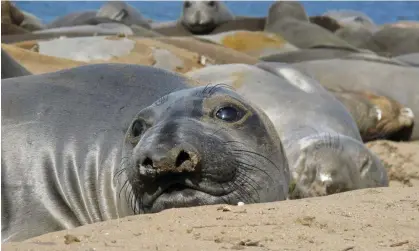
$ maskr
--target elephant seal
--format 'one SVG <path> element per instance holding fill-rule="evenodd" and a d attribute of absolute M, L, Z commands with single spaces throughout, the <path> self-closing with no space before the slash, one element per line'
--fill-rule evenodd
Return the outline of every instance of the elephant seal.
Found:
<path fill-rule="evenodd" d="M 1 79 L 11 78 L 16 77 L 30 75 L 32 74 L 25 68 L 17 62 L 5 51 L 4 51 L 2 47 L 1 52 Z"/>
<path fill-rule="evenodd" d="M 419 72 L 416 67 L 405 66 L 371 60 L 364 60 L 361 57 L 357 58 L 352 58 L 317 60 L 295 63 L 292 66 L 310 75 L 327 88 L 339 88 L 348 89 L 354 91 L 367 91 L 376 95 L 388 97 L 400 103 L 403 107 L 407 107 L 412 113 L 406 114 L 414 119 L 416 126 L 419 122 L 417 114 L 419 114 L 419 97 L 417 94 L 419 91 L 418 87 Z M 419 127 L 414 126 L 411 138 L 413 140 L 419 139 Z"/>
<path fill-rule="evenodd" d="M 419 51 L 418 53 L 414 53 L 406 54 L 399 56 L 393 58 L 403 62 L 408 63 L 410 65 L 414 66 L 419 67 Z"/>
<path fill-rule="evenodd" d="M 287 157 L 294 189 L 291 187 L 289 198 L 296 198 L 325 195 L 344 191 L 377 186 L 388 186 L 388 178 L 385 169 L 378 158 L 364 146 L 356 124 L 351 116 L 344 106 L 314 80 L 293 69 L 286 65 L 274 63 L 260 63 L 254 66 L 242 64 L 214 65 L 187 73 L 187 76 L 192 77 L 202 83 L 223 83 L 231 86 L 241 95 L 264 111 L 274 125 L 283 143 Z"/>
<path fill-rule="evenodd" d="M 224 2 L 220 1 L 184 1 L 183 6 L 182 12 L 181 16 L 179 20 L 181 24 L 194 34 L 208 34 L 214 30 L 217 26 L 230 20 L 234 20 L 234 16 L 227 7 Z"/>
<path fill-rule="evenodd" d="M 287 163 L 281 142 L 272 124 L 263 112 L 235 92 L 222 86 L 199 86 L 192 80 L 171 72 L 147 66 L 120 64 L 100 64 L 79 67 L 51 73 L 2 80 L 2 142 L 1 167 L 2 177 L 8 177 L 1 180 L 2 242 L 20 241 L 46 233 L 140 213 L 154 213 L 168 208 L 241 202 L 250 203 L 279 201 L 286 199 L 289 176 Z"/>
<path fill-rule="evenodd" d="M 366 43 L 364 47 L 371 50 L 378 50 L 375 48 L 369 48 L 369 44 L 372 43 L 380 45 L 379 50 L 375 52 L 393 57 L 399 56 L 404 54 L 417 53 L 419 52 L 419 27 L 404 28 L 388 26 L 389 27 L 384 26 L 379 30 L 375 32 L 370 39 Z"/>
<path fill-rule="evenodd" d="M 372 19 L 364 13 L 363 13 L 359 11 L 351 10 L 346 10 L 343 9 L 339 10 L 333 10 L 325 12 L 322 16 L 330 17 L 331 18 L 336 20 L 341 26 L 346 27 L 363 27 L 371 31 L 374 31 L 378 29 L 378 27 Z"/>
<path fill-rule="evenodd" d="M 355 120 L 359 129 L 362 138 L 364 142 L 381 139 L 384 139 L 396 141 L 407 141 L 410 139 L 414 125 L 414 120 L 412 109 L 403 106 L 393 99 L 383 96 L 376 95 L 366 91 L 355 91 L 340 89 L 333 89 L 327 88 L 331 93 L 344 104 Z"/>
<path fill-rule="evenodd" d="M 22 34 L 28 33 L 30 32 L 19 25 L 24 21 L 25 17 L 23 13 L 13 4 L 9 1 L 1 1 L 1 33 L 3 37 L 3 35 Z"/>
<path fill-rule="evenodd" d="M 307 48 L 324 47 L 333 47 L 344 48 L 356 52 L 360 51 L 359 50 L 343 40 L 342 40 L 329 31 L 315 24 L 310 23 L 303 7 L 300 3 L 292 1 L 278 1 L 271 5 L 266 21 L 265 31 L 268 32 L 278 34 L 295 46 L 305 49 Z"/>
<path fill-rule="evenodd" d="M 329 59 L 336 58 L 340 58 L 354 53 L 353 51 L 337 48 L 312 48 L 308 49 L 303 49 L 294 51 L 284 52 L 273 54 L 266 56 L 258 58 L 263 61 L 270 62 L 295 63 L 298 62 L 314 60 Z"/>
<path fill-rule="evenodd" d="M 137 9 L 127 3 L 123 1 L 109 1 L 103 5 L 96 13 L 96 17 L 108 18 L 115 21 L 121 22 L 127 25 L 137 25 L 144 28 L 150 29 L 151 27 L 149 23 Z"/>
<path fill-rule="evenodd" d="M 69 27 L 81 25 L 87 25 L 92 24 L 90 20 L 95 18 L 97 12 L 93 10 L 88 10 L 84 11 L 71 13 L 68 14 L 57 18 L 53 21 L 51 23 L 47 24 L 47 28 L 52 29 L 50 28 Z"/>

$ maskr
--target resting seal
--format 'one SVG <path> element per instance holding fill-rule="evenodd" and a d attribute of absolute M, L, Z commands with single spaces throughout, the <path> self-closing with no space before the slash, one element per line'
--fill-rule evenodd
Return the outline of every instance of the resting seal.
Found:
<path fill-rule="evenodd" d="M 369 187 L 388 186 L 388 180 L 386 171 L 378 158 L 364 146 L 356 124 L 344 106 L 314 80 L 287 66 L 275 63 L 261 63 L 255 66 L 240 64 L 216 65 L 207 67 L 187 73 L 187 75 L 203 83 L 222 83 L 232 86 L 239 94 L 256 105 L 265 112 L 274 125 L 283 143 L 289 164 L 292 182 L 296 185 L 290 192 L 290 198 L 296 198 L 325 195 L 345 191 Z"/>
<path fill-rule="evenodd" d="M 348 89 L 354 91 L 367 91 L 376 95 L 388 97 L 398 102 L 404 107 L 410 108 L 413 113 L 407 115 L 415 119 L 415 124 L 419 123 L 417 114 L 419 114 L 419 98 L 417 94 L 419 91 L 418 81 L 419 77 L 419 71 L 414 67 L 399 65 L 390 58 L 387 63 L 378 56 L 375 60 L 373 56 L 360 55 L 352 55 L 342 59 L 316 60 L 292 64 L 292 66 L 309 74 L 322 84 L 325 88 L 339 88 Z M 411 139 L 415 140 L 419 139 L 419 126 L 414 126 Z"/>
<path fill-rule="evenodd" d="M 271 122 L 261 110 L 231 90 L 218 86 L 194 86 L 196 82 L 171 72 L 147 66 L 116 64 L 100 64 L 79 67 L 47 74 L 26 76 L 2 81 L 2 177 L 8 177 L 2 179 L 2 241 L 19 241 L 53 231 L 67 229 L 95 222 L 141 213 L 151 213 L 174 207 L 184 207 L 222 203 L 252 203 L 277 201 L 286 199 L 289 183 L 289 173 L 285 155 L 279 138 Z"/>
<path fill-rule="evenodd" d="M 115 21 L 124 23 L 129 26 L 132 25 L 137 25 L 144 28 L 150 29 L 150 24 L 137 9 L 127 3 L 123 1 L 109 1 L 101 7 L 97 12 L 96 17 L 108 18 Z"/>
<path fill-rule="evenodd" d="M 184 1 L 183 5 L 182 14 L 179 20 L 181 24 L 194 34 L 208 34 L 212 31 L 219 25 L 226 22 L 234 19 L 234 15 L 230 12 L 227 6 L 221 1 Z"/>
<path fill-rule="evenodd" d="M 1 74 L 1 79 L 11 78 L 21 76 L 31 75 L 31 73 L 24 67 L 17 62 L 2 48 L 1 51 L 1 69 L 2 67 Z"/>
<path fill-rule="evenodd" d="M 333 47 L 344 48 L 356 52 L 359 50 L 343 40 L 342 40 L 329 31 L 315 24 L 310 23 L 305 11 L 303 7 L 300 3 L 292 1 L 278 1 L 270 6 L 268 15 L 266 19 L 266 25 L 264 30 L 267 32 L 279 34 L 281 36 L 292 44 L 300 48 Z"/>
<path fill-rule="evenodd" d="M 384 96 L 376 95 L 367 91 L 355 91 L 340 89 L 328 89 L 331 93 L 342 102 L 354 118 L 357 124 L 364 142 L 380 139 L 386 139 L 396 141 L 406 141 L 410 139 L 414 125 L 414 120 L 413 113 L 411 109 L 402 105 L 396 101 L 388 97 Z"/>

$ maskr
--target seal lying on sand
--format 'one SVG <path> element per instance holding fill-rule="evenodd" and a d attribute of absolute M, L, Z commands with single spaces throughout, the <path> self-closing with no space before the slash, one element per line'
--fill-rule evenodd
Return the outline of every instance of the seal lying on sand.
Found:
<path fill-rule="evenodd" d="M 357 126 L 344 106 L 314 80 L 287 66 L 275 63 L 261 63 L 256 66 L 236 64 L 209 66 L 186 74 L 202 83 L 223 83 L 231 86 L 241 95 L 265 112 L 274 125 L 284 146 L 295 188 L 291 191 L 290 198 L 297 198 L 324 195 L 345 191 L 369 187 L 388 186 L 388 180 L 386 171 L 377 157 L 365 147 L 359 134 Z"/>
<path fill-rule="evenodd" d="M 331 93 L 342 102 L 354 118 L 358 127 L 362 138 L 364 142 L 380 139 L 387 139 L 395 141 L 406 141 L 410 139 L 413 129 L 414 123 L 414 119 L 411 115 L 412 113 L 411 109 L 403 106 L 393 99 L 383 96 L 376 95 L 372 93 L 364 91 L 353 91 L 341 89 L 328 89 Z"/>
<path fill-rule="evenodd" d="M 182 14 L 179 20 L 181 24 L 194 34 L 207 34 L 214 30 L 217 26 L 221 24 L 234 19 L 234 15 L 230 12 L 227 6 L 221 1 L 184 1 L 183 5 Z"/>
<path fill-rule="evenodd" d="M 379 61 L 374 61 L 371 57 L 366 60 L 362 60 L 362 55 L 358 55 L 357 58 L 318 60 L 303 62 L 292 64 L 292 66 L 309 74 L 327 88 L 341 88 L 356 91 L 367 91 L 377 95 L 388 97 L 400 103 L 404 107 L 410 108 L 411 113 L 405 115 L 414 118 L 415 124 L 419 123 L 417 114 L 419 114 L 419 97 L 417 94 L 419 91 L 418 81 L 419 77 L 419 72 L 416 67 L 403 66 Z M 411 139 L 415 140 L 419 139 L 419 126 L 414 126 Z"/>
<path fill-rule="evenodd" d="M 121 22 L 127 25 L 137 25 L 144 28 L 150 29 L 150 24 L 137 9 L 127 3 L 123 1 L 109 1 L 101 7 L 98 11 L 96 15 L 98 17 L 108 18 L 115 21 Z"/>
<path fill-rule="evenodd" d="M 315 24 L 310 23 L 303 7 L 300 3 L 291 1 L 278 1 L 271 5 L 266 21 L 265 31 L 267 32 L 279 34 L 292 44 L 300 48 L 331 47 L 344 48 L 355 52 L 359 50 L 348 43 L 342 40 L 329 31 Z"/>
<path fill-rule="evenodd" d="M 16 77 L 30 75 L 32 74 L 12 58 L 7 52 L 2 49 L 1 50 L 1 79 L 11 78 Z"/>
<path fill-rule="evenodd" d="M 210 204 L 272 202 L 286 199 L 289 182 L 289 173 L 286 158 L 279 138 L 274 127 L 264 112 L 231 90 L 220 86 L 202 86 L 190 88 L 198 83 L 168 71 L 146 66 L 115 64 L 100 64 L 79 67 L 52 73 L 15 78 L 2 81 L 2 190 L 2 241 L 18 241 L 50 232 L 139 213 L 151 213 L 174 207 L 186 207 Z"/>

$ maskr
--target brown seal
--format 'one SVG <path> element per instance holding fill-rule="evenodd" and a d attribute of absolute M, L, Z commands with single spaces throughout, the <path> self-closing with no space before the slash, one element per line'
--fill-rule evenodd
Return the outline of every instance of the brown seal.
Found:
<path fill-rule="evenodd" d="M 364 142 L 380 139 L 386 139 L 396 141 L 406 141 L 410 139 L 413 130 L 414 122 L 414 118 L 412 110 L 409 108 L 404 106 L 395 100 L 385 96 L 377 95 L 367 91 L 357 91 L 333 88 L 328 88 L 329 91 L 344 104 L 355 120 L 358 126 L 362 138 Z"/>

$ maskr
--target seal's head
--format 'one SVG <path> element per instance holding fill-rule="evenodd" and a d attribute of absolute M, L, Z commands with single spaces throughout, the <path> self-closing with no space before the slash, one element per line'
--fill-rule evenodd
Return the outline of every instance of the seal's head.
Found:
<path fill-rule="evenodd" d="M 181 22 L 188 30 L 195 34 L 207 34 L 214 30 L 218 25 L 231 19 L 233 19 L 232 15 L 227 8 L 222 2 L 218 1 L 184 1 Z"/>
<path fill-rule="evenodd" d="M 380 187 L 388 186 L 388 177 L 386 171 L 378 157 L 365 147 L 363 143 L 349 137 L 342 135 L 331 135 L 327 133 L 323 133 L 308 137 L 300 141 L 300 147 L 301 151 L 292 170 L 293 183 L 295 186 L 290 193 L 290 198 L 297 198 L 321 196 L 363 188 Z"/>
<path fill-rule="evenodd" d="M 200 87 L 174 92 L 160 99 L 150 106 L 140 111 L 131 124 L 126 134 L 123 153 L 124 158 L 123 165 L 128 181 L 125 187 L 130 189 L 124 192 L 131 195 L 128 200 L 136 213 L 151 213 L 170 208 L 195 206 L 213 204 L 235 204 L 239 202 L 252 203 L 277 201 L 286 199 L 288 191 L 289 174 L 287 161 L 280 141 L 273 126 L 267 116 L 233 91 L 218 85 L 214 86 Z"/>

